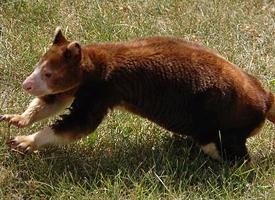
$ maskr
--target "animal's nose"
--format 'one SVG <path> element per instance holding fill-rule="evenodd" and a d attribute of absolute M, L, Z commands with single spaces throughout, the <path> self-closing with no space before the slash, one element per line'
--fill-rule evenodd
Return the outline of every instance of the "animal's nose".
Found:
<path fill-rule="evenodd" d="M 22 85 L 24 90 L 29 91 L 31 91 L 33 87 L 33 85 L 32 81 L 28 80 L 25 80 Z"/>

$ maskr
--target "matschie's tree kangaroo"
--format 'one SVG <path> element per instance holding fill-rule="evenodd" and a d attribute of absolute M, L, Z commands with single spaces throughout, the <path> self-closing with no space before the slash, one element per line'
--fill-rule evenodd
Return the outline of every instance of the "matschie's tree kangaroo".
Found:
<path fill-rule="evenodd" d="M 242 159 L 249 159 L 246 143 L 247 138 L 258 133 L 267 118 L 275 124 L 275 95 L 264 89 L 258 80 L 245 72 L 220 56 L 199 45 L 179 39 L 166 37 L 152 37 L 125 42 L 107 43 L 96 43 L 84 46 L 75 41 L 68 41 L 63 35 L 60 28 L 57 27 L 52 45 L 36 65 L 33 72 L 23 83 L 23 87 L 27 92 L 35 97 L 23 114 L 2 115 L 0 119 L 19 127 L 26 127 L 37 121 L 53 115 L 67 108 L 69 109 L 69 113 L 62 116 L 51 125 L 33 134 L 17 136 L 7 143 L 23 152 L 33 151 L 47 145 L 56 145 L 71 142 L 86 136 L 95 130 L 109 111 L 116 107 L 122 107 L 129 111 L 145 118 L 174 133 L 190 136 L 201 147 L 204 152 L 214 159 L 224 158 L 230 161 Z"/>

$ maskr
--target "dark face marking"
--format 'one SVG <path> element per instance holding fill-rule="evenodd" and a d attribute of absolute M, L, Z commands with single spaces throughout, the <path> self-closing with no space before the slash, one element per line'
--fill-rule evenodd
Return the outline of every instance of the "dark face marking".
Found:
<path fill-rule="evenodd" d="M 81 78 L 81 72 L 80 68 L 81 60 L 81 46 L 76 42 L 69 42 L 65 39 L 60 30 L 56 34 L 53 45 L 51 47 L 42 57 L 40 61 L 36 66 L 32 74 L 28 77 L 26 79 L 23 84 L 23 87 L 26 91 L 35 96 L 43 96 L 53 94 L 61 93 L 67 91 L 76 87 L 79 85 Z"/>
<path fill-rule="evenodd" d="M 66 91 L 75 87 L 80 83 L 81 76 L 80 65 L 81 56 L 80 51 L 80 46 L 79 49 L 79 54 L 74 56 L 70 55 L 73 53 L 69 50 L 67 45 L 59 46 L 54 45 L 42 58 L 46 63 L 42 69 L 42 80 L 44 80 L 49 88 L 54 92 L 52 93 L 58 93 Z"/>

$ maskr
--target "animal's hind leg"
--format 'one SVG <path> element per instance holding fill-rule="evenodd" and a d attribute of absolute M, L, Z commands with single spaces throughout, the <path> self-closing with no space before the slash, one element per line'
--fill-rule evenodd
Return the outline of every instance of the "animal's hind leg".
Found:
<path fill-rule="evenodd" d="M 251 158 L 250 157 L 247 150 L 246 143 L 247 138 L 256 135 L 262 128 L 264 124 L 265 120 L 263 120 L 256 124 L 258 125 L 252 126 L 245 127 L 243 128 L 226 130 L 220 133 L 219 138 L 217 145 L 223 157 L 228 160 L 235 160 L 233 161 L 240 160 L 248 160 Z"/>
<path fill-rule="evenodd" d="M 218 139 L 216 143 L 217 146 L 223 159 L 230 161 L 241 161 L 250 160 L 250 158 L 247 150 L 246 143 L 247 133 L 251 132 L 249 131 L 236 129 L 238 130 L 233 130 L 221 132 L 218 136 Z"/>
<path fill-rule="evenodd" d="M 246 137 L 241 134 L 237 134 L 240 132 L 236 132 L 232 131 L 234 132 L 216 133 L 217 134 L 211 136 L 211 138 L 206 141 L 204 137 L 204 140 L 199 141 L 199 143 L 203 152 L 212 158 L 216 160 L 220 160 L 222 159 L 231 161 L 244 160 L 249 159 L 249 157 L 247 149 L 245 144 L 246 142 Z"/>
<path fill-rule="evenodd" d="M 213 130 L 212 131 L 204 132 L 200 134 L 197 137 L 193 138 L 197 141 L 201 148 L 204 153 L 209 156 L 213 159 L 215 160 L 219 160 L 221 159 L 221 155 L 217 145 L 217 138 L 218 132 Z"/>

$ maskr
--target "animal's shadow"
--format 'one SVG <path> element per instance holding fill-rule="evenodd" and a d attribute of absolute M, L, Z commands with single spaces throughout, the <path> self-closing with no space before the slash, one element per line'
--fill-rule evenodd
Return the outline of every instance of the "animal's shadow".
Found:
<path fill-rule="evenodd" d="M 33 155 L 24 157 L 13 162 L 19 162 L 17 171 L 28 170 L 33 172 L 31 178 L 41 182 L 47 182 L 55 186 L 60 178 L 69 174 L 72 182 L 81 184 L 89 183 L 85 186 L 98 185 L 102 184 L 101 180 L 109 179 L 114 180 L 118 174 L 127 177 L 131 177 L 131 180 L 139 182 L 146 176 L 151 174 L 157 179 L 164 176 L 169 178 L 170 183 L 174 184 L 175 189 L 178 188 L 181 181 L 185 181 L 190 186 L 195 185 L 199 182 L 201 184 L 209 184 L 209 180 L 215 180 L 215 182 L 222 185 L 227 180 L 234 184 L 239 185 L 240 182 L 244 183 L 244 179 L 247 183 L 253 181 L 255 172 L 245 166 L 231 166 L 227 163 L 214 161 L 202 153 L 196 145 L 191 140 L 174 137 L 169 137 L 160 146 L 146 145 L 141 145 L 135 144 L 130 146 L 122 143 L 115 149 L 108 149 L 92 150 L 93 146 L 80 145 L 76 144 L 65 148 L 58 147 L 45 150 Z M 23 174 L 22 179 L 29 179 L 28 175 Z M 128 181 L 129 187 L 133 186 L 133 182 Z M 236 173 L 236 177 L 231 175 Z"/>

